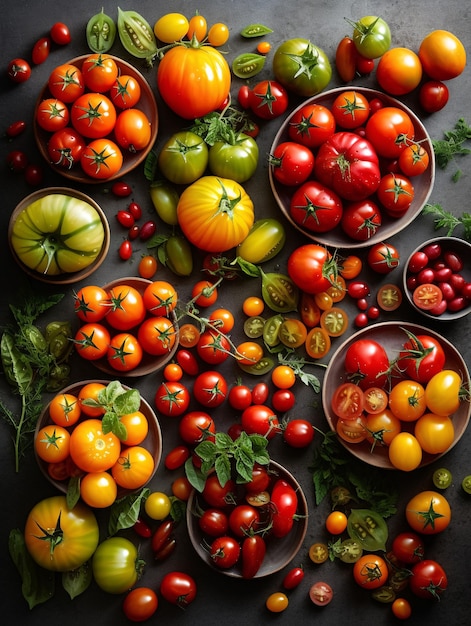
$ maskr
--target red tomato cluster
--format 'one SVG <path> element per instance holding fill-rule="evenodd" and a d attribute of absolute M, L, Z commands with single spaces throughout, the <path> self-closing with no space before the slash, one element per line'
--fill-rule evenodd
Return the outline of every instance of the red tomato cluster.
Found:
<path fill-rule="evenodd" d="M 122 441 L 113 431 L 106 432 L 102 420 L 105 410 L 98 402 L 98 394 L 106 388 L 102 383 L 89 382 L 75 392 L 59 393 L 51 401 L 48 407 L 47 423 L 36 433 L 34 443 L 37 456 L 44 463 L 50 477 L 57 482 L 67 481 L 72 477 L 80 476 L 80 495 L 84 502 L 95 508 L 104 508 L 112 505 L 116 498 L 119 490 L 137 490 L 147 483 L 154 471 L 154 458 L 147 446 L 149 424 L 146 415 L 140 410 L 118 417 L 125 430 L 125 437 Z M 97 402 L 95 406 L 88 405 L 84 400 Z"/>
<path fill-rule="evenodd" d="M 176 306 L 178 297 L 175 288 L 169 282 L 157 280 L 143 282 L 143 289 L 129 285 L 124 281 L 107 290 L 95 285 L 88 285 L 80 289 L 75 296 L 75 312 L 82 323 L 74 338 L 76 350 L 81 357 L 91 361 L 101 360 L 118 372 L 128 372 L 138 367 L 147 355 L 155 359 L 169 354 L 176 344 L 178 333 L 171 315 Z"/>
<path fill-rule="evenodd" d="M 289 140 L 276 147 L 270 157 L 271 172 L 276 181 L 293 189 L 289 210 L 290 215 L 296 224 L 311 233 L 324 233 L 339 227 L 352 241 L 366 241 L 379 231 L 386 217 L 393 220 L 400 218 L 410 209 L 414 199 L 414 187 L 412 178 L 425 172 L 429 166 L 429 155 L 425 149 L 414 141 L 415 129 L 410 116 L 399 107 L 385 106 L 376 98 L 371 102 L 359 91 L 348 89 L 338 95 L 330 107 L 318 104 L 306 104 L 294 112 L 288 122 Z"/>
<path fill-rule="evenodd" d="M 115 61 L 109 54 L 91 54 L 84 61 L 81 67 L 68 63 L 61 64 L 51 72 L 43 99 L 36 108 L 35 121 L 40 128 L 48 133 L 47 148 L 52 164 L 69 171 L 78 164 L 86 175 L 94 179 L 107 179 L 119 172 L 123 163 L 123 155 L 127 152 L 136 153 L 146 148 L 151 140 L 151 123 L 147 116 L 139 107 L 141 88 L 138 81 L 133 76 L 121 74 Z"/>
<path fill-rule="evenodd" d="M 444 246 L 438 242 L 433 242 L 412 254 L 407 265 L 406 285 L 411 294 L 412 300 L 418 308 L 438 317 L 444 313 L 457 313 L 470 306 L 471 302 L 471 283 L 464 278 L 463 273 L 465 261 L 461 254 L 449 247 Z"/>
<path fill-rule="evenodd" d="M 391 363 L 385 348 L 376 341 L 367 338 L 354 341 L 345 352 L 345 370 L 348 380 L 336 386 L 331 399 L 331 408 L 337 419 L 335 427 L 339 437 L 350 444 L 359 444 L 366 441 L 373 451 L 376 446 L 387 446 L 390 463 L 396 468 L 409 472 L 419 466 L 424 452 L 430 454 L 441 454 L 451 446 L 454 440 L 454 426 L 451 416 L 460 408 L 462 383 L 459 373 L 445 368 L 446 356 L 442 345 L 437 339 L 429 335 L 411 335 L 400 347 L 397 359 Z"/>
<path fill-rule="evenodd" d="M 239 486 L 231 479 L 222 487 L 215 474 L 209 476 L 198 504 L 200 511 L 197 521 L 198 527 L 204 541 L 208 546 L 208 552 L 215 566 L 222 569 L 236 568 L 243 578 L 253 578 L 260 569 L 269 550 L 276 549 L 276 541 L 292 532 L 298 508 L 298 497 L 296 491 L 288 481 L 278 477 L 263 466 L 255 465 L 252 482 Z"/>

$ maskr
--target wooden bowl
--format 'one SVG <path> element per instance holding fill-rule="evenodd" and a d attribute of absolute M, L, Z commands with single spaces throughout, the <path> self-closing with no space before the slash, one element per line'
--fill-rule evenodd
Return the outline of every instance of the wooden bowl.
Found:
<path fill-rule="evenodd" d="M 144 161 L 154 144 L 157 136 L 159 121 L 157 105 L 154 95 L 149 84 L 142 74 L 130 64 L 120 58 L 109 55 L 116 62 L 120 74 L 129 75 L 136 79 L 141 88 L 141 97 L 136 107 L 146 114 L 151 123 L 151 137 L 148 145 L 145 149 L 135 152 L 123 150 L 123 165 L 117 173 L 105 179 L 96 179 L 86 175 L 79 164 L 75 164 L 70 170 L 51 163 L 47 147 L 51 134 L 40 127 L 36 121 L 36 112 L 40 103 L 44 98 L 51 97 L 47 84 L 42 89 L 37 100 L 34 115 L 34 135 L 41 154 L 55 172 L 77 183 L 97 184 L 111 181 L 121 178 L 133 170 Z M 84 61 L 89 55 L 83 55 L 66 62 L 80 69 Z"/>
<path fill-rule="evenodd" d="M 298 498 L 298 507 L 296 512 L 299 517 L 294 523 L 293 528 L 289 534 L 282 538 L 266 536 L 266 555 L 260 568 L 253 578 L 260 578 L 268 576 L 281 570 L 293 560 L 301 547 L 307 531 L 308 521 L 308 506 L 306 498 L 300 485 L 293 475 L 288 470 L 278 463 L 272 460 L 269 467 L 275 479 L 281 478 L 286 481 L 296 490 Z M 223 569 L 214 564 L 206 545 L 211 542 L 211 538 L 205 535 L 199 527 L 198 516 L 194 513 L 200 507 L 204 507 L 204 503 L 200 494 L 193 490 L 188 501 L 186 514 L 187 526 L 190 540 L 198 556 L 209 566 L 216 571 L 233 578 L 243 578 L 239 558 L 239 563 L 229 569 Z"/>
<path fill-rule="evenodd" d="M 72 188 L 52 187 L 41 189 L 36 191 L 26 197 L 16 206 L 11 215 L 8 230 L 8 238 L 11 251 L 14 258 L 18 265 L 30 276 L 42 282 L 59 285 L 69 284 L 81 281 L 88 277 L 101 266 L 107 255 L 110 244 L 110 229 L 108 221 L 102 209 L 91 197 Z M 13 248 L 11 241 L 11 236 L 14 225 L 18 217 L 24 209 L 34 202 L 46 196 L 54 194 L 62 194 L 80 199 L 93 207 L 99 215 L 103 226 L 104 236 L 102 247 L 100 253 L 90 265 L 77 272 L 52 275 L 35 271 L 23 263 Z"/>
<path fill-rule="evenodd" d="M 437 237 L 421 243 L 410 255 L 403 269 L 403 289 L 410 304 L 414 309 L 426 318 L 430 320 L 445 321 L 453 321 L 461 318 L 467 315 L 471 312 L 471 300 L 468 301 L 465 307 L 458 311 L 453 311 L 447 310 L 443 313 L 439 315 L 433 315 L 427 310 L 422 309 L 415 304 L 413 298 L 413 291 L 409 288 L 408 281 L 410 274 L 408 270 L 409 263 L 413 255 L 417 252 L 422 250 L 427 246 L 434 244 L 439 244 L 443 252 L 454 252 L 459 255 L 464 264 L 463 268 L 459 273 L 467 282 L 471 282 L 471 244 L 462 239 L 453 237 Z"/>
<path fill-rule="evenodd" d="M 139 366 L 127 372 L 123 372 L 113 369 L 105 358 L 100 359 L 90 362 L 102 372 L 110 376 L 127 377 L 138 377 L 159 371 L 172 359 L 178 347 L 178 326 L 174 312 L 172 312 L 169 317 L 175 328 L 176 336 L 176 340 L 170 351 L 164 355 L 158 356 L 144 353 L 143 358 Z M 125 277 L 113 281 L 103 286 L 104 291 L 108 291 L 120 285 L 127 285 L 136 289 L 142 295 L 147 287 L 153 281 L 137 277 Z M 106 321 L 106 316 L 101 322 L 110 332 L 111 336 L 121 331 L 112 328 Z M 128 331 L 132 334 L 136 333 L 135 328 Z"/>
<path fill-rule="evenodd" d="M 154 461 L 154 468 L 151 476 L 146 484 L 148 484 L 156 472 L 160 462 L 162 453 L 162 436 L 159 422 L 155 413 L 147 401 L 141 397 L 140 411 L 144 414 L 148 421 L 149 430 L 145 440 L 140 445 L 145 448 L 152 454 Z M 39 467 L 44 476 L 60 491 L 66 493 L 68 484 L 67 480 L 63 481 L 57 480 L 51 477 L 47 469 L 47 463 L 42 460 L 35 451 L 35 456 Z M 88 383 L 99 383 L 104 385 L 108 385 L 110 381 L 106 380 L 86 380 L 74 383 L 61 390 L 56 394 L 63 394 L 67 393 L 77 396 L 81 388 Z M 41 428 L 49 424 L 53 423 L 49 415 L 49 403 L 44 408 L 39 417 L 35 431 L 35 437 Z M 118 486 L 118 493 L 117 497 L 122 497 L 133 492 Z M 123 385 L 124 390 L 130 388 Z M 87 417 L 85 415 L 78 423 Z M 72 433 L 73 426 L 69 428 Z"/>
<path fill-rule="evenodd" d="M 389 217 L 383 211 L 382 224 L 375 234 L 366 241 L 357 241 L 350 238 L 338 225 L 330 231 L 323 233 L 315 233 L 299 225 L 290 215 L 290 203 L 296 187 L 290 187 L 280 184 L 274 176 L 270 166 L 269 171 L 269 178 L 272 191 L 281 211 L 294 228 L 313 241 L 336 248 L 357 248 L 368 247 L 384 241 L 403 230 L 407 226 L 418 216 L 429 197 L 433 187 L 435 176 L 435 167 L 433 147 L 425 127 L 417 116 L 401 102 L 379 91 L 368 88 L 355 87 L 355 91 L 366 96 L 369 101 L 377 97 L 387 106 L 397 107 L 409 115 L 413 123 L 415 131 L 415 140 L 429 153 L 430 161 L 428 169 L 420 176 L 414 177 L 413 181 L 415 193 L 414 199 L 410 207 L 402 217 L 395 219 Z M 295 114 L 306 105 L 315 104 L 331 107 L 336 97 L 347 90 L 347 86 L 327 91 L 305 101 L 295 109 L 282 125 L 276 135 L 270 150 L 271 155 L 279 144 L 290 140 L 288 132 L 290 121 Z"/>
<path fill-rule="evenodd" d="M 334 391 L 340 384 L 348 381 L 344 366 L 345 355 L 349 347 L 359 339 L 371 339 L 376 341 L 384 347 L 391 361 L 396 358 L 403 345 L 408 339 L 404 329 L 416 335 L 428 335 L 439 341 L 444 350 L 446 358 L 444 369 L 451 369 L 461 374 L 464 388 L 470 388 L 470 375 L 466 364 L 459 351 L 444 337 L 428 328 L 407 322 L 393 321 L 372 325 L 357 332 L 340 345 L 331 358 L 325 373 L 322 389 L 322 400 L 324 412 L 330 428 L 335 432 L 337 419 L 331 408 L 331 402 Z M 365 441 L 361 443 L 351 444 L 339 438 L 340 443 L 354 456 L 370 465 L 387 469 L 396 469 L 389 460 L 387 446 L 376 445 L 371 452 L 371 444 Z M 458 410 L 452 416 L 454 428 L 454 441 L 444 453 L 434 455 L 424 452 L 419 467 L 426 466 L 440 458 L 455 446 L 464 434 L 469 422 L 471 411 L 471 404 L 467 401 L 462 401 Z M 413 432 L 415 422 L 403 422 L 403 430 Z"/>

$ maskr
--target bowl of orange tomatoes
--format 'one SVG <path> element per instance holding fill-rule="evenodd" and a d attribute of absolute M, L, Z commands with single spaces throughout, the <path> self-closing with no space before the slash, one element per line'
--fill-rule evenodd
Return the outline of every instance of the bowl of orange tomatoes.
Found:
<path fill-rule="evenodd" d="M 172 359 L 179 345 L 179 328 L 175 312 L 178 296 L 174 286 L 167 281 L 159 280 L 153 281 L 137 277 L 124 277 L 110 282 L 103 286 L 89 285 L 82 287 L 74 296 L 75 312 L 80 324 L 75 334 L 74 343 L 77 353 L 102 372 L 111 376 L 138 377 L 159 371 Z"/>
<path fill-rule="evenodd" d="M 127 62 L 109 54 L 90 54 L 74 58 L 54 68 L 38 97 L 34 113 L 34 135 L 41 154 L 55 172 L 78 183 L 96 183 L 114 180 L 125 175 L 137 167 L 146 158 L 156 139 L 158 131 L 158 113 L 156 101 L 150 86 L 142 74 Z"/>
<path fill-rule="evenodd" d="M 232 578 L 246 579 L 266 577 L 279 571 L 289 564 L 299 551 L 306 535 L 308 523 L 308 503 L 301 486 L 294 476 L 282 465 L 272 460 L 268 466 L 258 466 L 253 481 L 246 484 L 237 484 L 231 479 L 221 488 L 215 473 L 211 475 L 202 494 L 193 489 L 187 504 L 186 518 L 190 540 L 198 556 L 212 569 Z M 224 493 L 235 502 L 228 510 L 224 504 Z"/>
<path fill-rule="evenodd" d="M 141 397 L 139 391 L 123 385 L 119 381 L 85 380 L 70 385 L 54 395 L 39 417 L 34 436 L 34 449 L 37 462 L 42 473 L 59 491 L 79 490 L 81 499 L 94 508 L 105 508 L 112 505 L 115 499 L 139 490 L 152 479 L 160 462 L 162 450 L 162 436 L 157 416 L 145 399 Z"/>
<path fill-rule="evenodd" d="M 354 456 L 368 464 L 382 468 L 409 471 L 425 466 L 439 459 L 457 444 L 465 432 L 470 419 L 471 407 L 469 400 L 470 378 L 467 366 L 458 349 L 444 337 L 429 328 L 407 322 L 394 321 L 375 324 L 357 332 L 341 344 L 331 358 L 325 373 L 322 390 L 323 409 L 330 428 L 337 433 L 340 443 Z"/>
<path fill-rule="evenodd" d="M 429 198 L 435 178 L 435 165 L 432 143 L 425 127 L 413 111 L 398 100 L 377 90 L 360 87 L 342 87 L 321 93 L 301 103 L 284 122 L 275 137 L 270 150 L 269 181 L 276 201 L 283 214 L 293 227 L 313 241 L 337 248 L 363 248 L 382 242 L 404 229 L 418 216 Z M 397 161 L 397 171 L 391 172 L 391 161 Z"/>

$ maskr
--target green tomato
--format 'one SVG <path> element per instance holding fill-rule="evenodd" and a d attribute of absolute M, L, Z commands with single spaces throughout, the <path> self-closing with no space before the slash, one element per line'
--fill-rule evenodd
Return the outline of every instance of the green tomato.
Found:
<path fill-rule="evenodd" d="M 244 182 L 251 178 L 255 172 L 258 164 L 259 152 L 258 146 L 255 140 L 251 137 L 242 133 L 237 136 L 233 143 L 218 141 L 213 144 L 209 151 L 209 168 L 212 174 L 234 180 L 240 183 Z"/>
<path fill-rule="evenodd" d="M 180 131 L 173 134 L 164 145 L 158 157 L 158 165 L 163 175 L 170 181 L 176 184 L 186 185 L 194 182 L 201 177 L 204 173 L 208 164 L 209 157 L 209 153 L 207 145 L 202 137 L 191 131 Z"/>
<path fill-rule="evenodd" d="M 166 241 L 164 250 L 165 252 L 165 258 L 164 263 L 173 273 L 179 276 L 188 276 L 192 273 L 193 267 L 193 260 L 191 247 L 188 241 L 183 237 L 179 235 L 171 235 Z"/>
<path fill-rule="evenodd" d="M 157 44 L 153 30 L 151 26 L 141 14 L 133 10 L 121 10 L 118 6 L 118 32 L 121 43 L 127 52 L 133 56 L 151 61 L 158 54 Z"/>
<path fill-rule="evenodd" d="M 179 198 L 179 194 L 175 188 L 163 181 L 156 181 L 158 182 L 153 182 L 150 188 L 150 196 L 155 209 L 160 219 L 165 223 L 172 226 L 178 225 L 177 209 Z"/>
<path fill-rule="evenodd" d="M 302 38 L 294 38 L 286 41 L 279 46 L 275 52 L 273 59 L 273 70 L 276 80 L 293 93 L 302 97 L 310 97 L 316 95 L 326 88 L 331 79 L 332 73 L 331 64 L 325 52 L 310 41 Z"/>
<path fill-rule="evenodd" d="M 51 193 L 33 202 L 24 208 L 13 221 L 10 240 L 13 249 L 21 262 L 27 267 L 41 274 L 54 275 L 77 272 L 89 266 L 95 261 L 102 249 L 105 236 L 103 223 L 97 210 L 83 199 L 60 193 Z"/>
<path fill-rule="evenodd" d="M 87 43 L 91 51 L 95 53 L 104 53 L 109 51 L 112 47 L 114 43 L 117 31 L 115 22 L 111 17 L 104 13 L 103 7 L 101 12 L 91 17 L 86 26 L 86 35 Z"/>
<path fill-rule="evenodd" d="M 347 530 L 349 537 L 359 542 L 363 549 L 372 552 L 380 550 L 386 551 L 386 543 L 388 536 L 388 527 L 383 517 L 374 511 L 369 509 L 353 509 L 348 517 Z"/>
<path fill-rule="evenodd" d="M 114 594 L 120 594 L 125 592 L 135 585 L 142 571 L 145 564 L 142 560 L 138 558 L 138 551 L 135 545 L 129 540 L 123 537 L 110 537 L 99 544 L 92 558 L 92 568 L 94 579 L 97 584 L 103 591 Z"/>
<path fill-rule="evenodd" d="M 265 218 L 256 221 L 253 225 L 247 236 L 236 248 L 236 254 L 244 260 L 254 264 L 262 263 L 271 259 L 277 255 L 282 249 L 286 240 L 286 233 L 283 225 L 277 220 L 273 218 Z"/>
<path fill-rule="evenodd" d="M 391 42 L 391 34 L 390 29 L 386 21 L 379 17 L 375 16 L 365 16 L 356 22 L 352 23 L 354 28 L 353 35 L 353 41 L 358 52 L 363 56 L 369 59 L 375 59 L 380 57 L 390 48 Z"/>

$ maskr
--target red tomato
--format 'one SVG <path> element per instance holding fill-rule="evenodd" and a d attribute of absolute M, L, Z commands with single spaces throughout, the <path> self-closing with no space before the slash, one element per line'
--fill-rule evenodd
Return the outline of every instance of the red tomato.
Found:
<path fill-rule="evenodd" d="M 58 45 L 68 45 L 71 41 L 71 36 L 70 31 L 67 25 L 61 22 L 57 22 L 53 24 L 50 30 L 50 34 L 52 41 Z"/>
<path fill-rule="evenodd" d="M 158 606 L 158 598 L 155 592 L 151 588 L 145 587 L 137 587 L 128 592 L 123 602 L 123 611 L 125 615 L 130 621 L 137 622 L 145 621 L 152 617 L 156 611 Z"/>
<path fill-rule="evenodd" d="M 178 381 L 169 381 L 167 382 L 162 382 L 157 389 L 154 400 L 157 410 L 164 415 L 172 417 L 177 417 L 183 414 L 188 408 L 190 400 L 190 394 L 186 386 L 182 383 Z"/>
<path fill-rule="evenodd" d="M 201 335 L 196 346 L 197 352 L 201 359 L 207 363 L 212 364 L 220 364 L 228 358 L 230 351 L 230 343 L 226 336 L 218 332 L 210 330 L 205 330 Z"/>
<path fill-rule="evenodd" d="M 66 127 L 68 125 L 70 116 L 67 106 L 61 101 L 56 98 L 45 98 L 38 106 L 36 114 L 36 120 L 39 126 L 43 129 L 50 132 L 54 132 Z"/>
<path fill-rule="evenodd" d="M 385 243 L 379 243 L 372 246 L 369 251 L 367 257 L 367 261 L 372 270 L 380 274 L 386 274 L 398 267 L 400 260 L 400 254 L 396 247 L 391 244 Z"/>
<path fill-rule="evenodd" d="M 410 206 L 414 198 L 414 188 L 410 180 L 407 176 L 397 173 L 388 173 L 383 176 L 378 187 L 377 192 L 378 199 L 390 217 L 401 217 L 407 210 Z"/>
<path fill-rule="evenodd" d="M 322 245 L 311 243 L 313 244 L 306 244 L 295 249 L 288 258 L 287 267 L 289 276 L 303 292 L 316 294 L 324 292 L 331 286 L 331 281 L 329 280 L 334 273 L 334 265 L 335 261 L 332 257 L 331 253 Z"/>
<path fill-rule="evenodd" d="M 31 68 L 29 64 L 26 60 L 20 58 L 16 58 L 9 62 L 7 69 L 7 74 L 11 81 L 18 83 L 26 82 L 30 78 L 31 74 Z"/>
<path fill-rule="evenodd" d="M 221 405 L 226 399 L 228 392 L 228 387 L 227 382 L 223 375 L 219 372 L 214 370 L 206 371 L 198 375 L 193 384 L 193 394 L 196 400 L 203 406 L 209 408 L 214 408 Z"/>
<path fill-rule="evenodd" d="M 331 111 L 327 107 L 317 104 L 306 104 L 295 110 L 289 120 L 288 133 L 291 140 L 311 148 L 316 148 L 326 141 L 335 131 L 335 120 Z"/>
<path fill-rule="evenodd" d="M 409 145 L 414 138 L 415 131 L 413 123 L 409 115 L 404 111 L 396 107 L 382 107 L 370 117 L 366 125 L 366 136 L 368 140 L 372 144 L 378 155 L 387 158 L 397 158 L 405 147 Z"/>
<path fill-rule="evenodd" d="M 419 97 L 419 101 L 422 108 L 428 113 L 433 113 L 439 111 L 445 107 L 449 99 L 449 89 L 442 81 L 427 81 L 420 87 Z"/>
<path fill-rule="evenodd" d="M 358 55 L 354 41 L 351 37 L 345 36 L 340 41 L 336 49 L 335 60 L 336 69 L 342 81 L 348 83 L 354 80 L 357 62 L 357 55 Z"/>
<path fill-rule="evenodd" d="M 249 434 L 258 434 L 266 437 L 270 440 L 278 433 L 280 432 L 280 425 L 277 415 L 268 407 L 264 405 L 251 405 L 241 413 L 241 421 L 243 430 Z"/>
<path fill-rule="evenodd" d="M 144 112 L 136 108 L 127 108 L 117 115 L 115 125 L 113 130 L 116 141 L 120 147 L 132 153 L 139 152 L 148 146 L 151 139 L 152 131 L 150 120 Z"/>
<path fill-rule="evenodd" d="M 273 152 L 269 157 L 269 162 L 273 175 L 277 181 L 284 185 L 292 186 L 296 186 L 304 182 L 310 175 L 314 167 L 314 155 L 308 147 L 295 142 L 287 141 L 277 145 Z"/>
<path fill-rule="evenodd" d="M 290 206 L 290 214 L 293 220 L 298 224 L 309 231 L 318 233 L 330 231 L 341 221 L 343 212 L 343 203 L 339 196 L 324 185 L 314 180 L 312 180 L 303 184 L 296 190 L 291 199 Z"/>
<path fill-rule="evenodd" d="M 71 103 L 84 93 L 85 87 L 82 74 L 79 68 L 69 63 L 65 63 L 56 67 L 51 73 L 48 80 L 48 89 L 52 96 L 66 103 Z"/>
<path fill-rule="evenodd" d="M 210 555 L 213 562 L 216 566 L 222 569 L 228 569 L 234 566 L 239 560 L 241 550 L 240 545 L 237 540 L 230 536 L 226 536 L 218 537 L 213 540 L 210 547 Z"/>
<path fill-rule="evenodd" d="M 431 336 L 423 334 L 415 335 L 411 335 L 407 341 L 403 344 L 403 348 L 400 352 L 398 362 L 398 368 L 403 374 L 420 383 L 426 383 L 437 373 L 443 370 L 445 365 L 446 356 L 443 348 L 438 340 Z"/>
<path fill-rule="evenodd" d="M 348 236 L 357 241 L 365 241 L 371 238 L 378 230 L 382 224 L 382 217 L 381 212 L 377 204 L 373 201 L 369 199 L 350 203 L 345 206 L 340 223 L 342 229 Z"/>
<path fill-rule="evenodd" d="M 141 89 L 138 80 L 132 76 L 124 74 L 120 74 L 116 79 L 110 90 L 110 98 L 115 106 L 121 109 L 126 109 L 134 107 L 139 101 L 141 97 Z"/>
<path fill-rule="evenodd" d="M 412 574 L 409 580 L 409 586 L 413 593 L 420 598 L 432 600 L 436 600 L 447 589 L 448 581 L 446 573 L 443 567 L 437 562 L 430 559 L 426 559 L 414 565 L 411 570 Z"/>
<path fill-rule="evenodd" d="M 74 129 L 69 127 L 65 127 L 55 132 L 50 138 L 47 145 L 48 154 L 53 164 L 58 167 L 68 170 L 72 169 L 77 163 L 80 163 L 81 157 L 86 146 L 86 144 L 81 134 Z"/>
<path fill-rule="evenodd" d="M 87 56 L 82 65 L 82 73 L 86 87 L 92 92 L 104 93 L 110 90 L 118 77 L 118 68 L 113 58 L 109 55 L 101 53 L 94 53 Z"/>
<path fill-rule="evenodd" d="M 343 419 L 354 419 L 362 415 L 364 408 L 364 395 L 362 390 L 357 384 L 346 382 L 340 384 L 334 391 L 331 402 L 331 406 L 334 414 Z"/>
<path fill-rule="evenodd" d="M 50 53 L 51 41 L 49 37 L 42 37 L 35 43 L 33 47 L 31 56 L 33 64 L 38 65 L 44 63 L 47 59 Z"/>
<path fill-rule="evenodd" d="M 184 608 L 194 601 L 197 593 L 197 587 L 193 578 L 186 573 L 173 571 L 164 575 L 160 584 L 160 593 L 167 601 L 180 607 Z"/>
<path fill-rule="evenodd" d="M 181 439 L 186 443 L 191 445 L 195 445 L 216 433 L 216 430 L 214 421 L 210 415 L 204 411 L 196 410 L 186 413 L 181 419 L 178 428 Z"/>
<path fill-rule="evenodd" d="M 374 146 L 367 140 L 352 132 L 345 131 L 336 133 L 329 138 L 318 150 L 314 170 L 316 179 L 334 191 L 342 198 L 352 201 L 362 200 L 376 191 L 380 181 L 379 161 Z"/>
<path fill-rule="evenodd" d="M 292 447 L 297 448 L 304 448 L 310 445 L 314 437 L 315 432 L 312 424 L 308 421 L 304 419 L 293 419 L 287 423 L 283 430 L 283 438 L 286 443 Z"/>
<path fill-rule="evenodd" d="M 354 129 L 364 125 L 370 114 L 370 106 L 367 98 L 362 94 L 353 90 L 346 90 L 336 97 L 332 105 L 332 112 L 338 126 L 345 129 Z"/>
<path fill-rule="evenodd" d="M 345 354 L 345 369 L 349 378 L 360 386 L 364 390 L 370 387 L 375 386 L 384 387 L 387 381 L 388 373 L 390 366 L 389 358 L 384 347 L 374 340 L 364 338 L 355 340 L 348 348 Z"/>
<path fill-rule="evenodd" d="M 285 88 L 277 82 L 272 80 L 263 80 L 255 85 L 249 93 L 249 106 L 254 114 L 263 119 L 273 119 L 281 115 L 287 110 L 288 104 L 288 94 Z"/>

